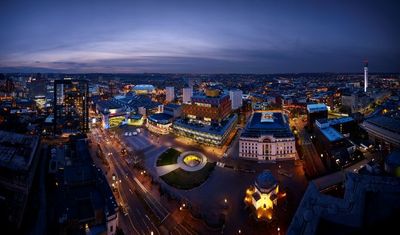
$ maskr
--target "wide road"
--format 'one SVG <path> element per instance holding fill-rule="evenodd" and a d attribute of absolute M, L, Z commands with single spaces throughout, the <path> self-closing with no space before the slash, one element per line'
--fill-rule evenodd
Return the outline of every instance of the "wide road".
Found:
<path fill-rule="evenodd" d="M 128 213 L 126 216 L 122 211 L 121 216 L 125 218 L 121 221 L 125 226 L 126 234 L 161 234 L 159 226 L 163 224 L 168 224 L 171 229 L 170 234 L 196 234 L 195 232 L 179 224 L 176 224 L 167 208 L 166 208 L 143 187 L 135 175 L 136 173 L 127 163 L 120 153 L 121 151 L 121 142 L 116 138 L 111 138 L 101 130 L 93 129 L 92 132 L 92 138 L 94 143 L 99 143 L 105 155 L 111 154 L 107 157 L 110 167 L 108 175 L 109 183 L 118 189 L 119 195 L 118 202 L 124 207 Z M 153 143 L 142 143 L 147 149 L 151 149 Z M 111 178 L 114 173 L 116 177 L 116 181 Z M 137 142 L 141 142 L 144 140 L 142 139 Z"/>

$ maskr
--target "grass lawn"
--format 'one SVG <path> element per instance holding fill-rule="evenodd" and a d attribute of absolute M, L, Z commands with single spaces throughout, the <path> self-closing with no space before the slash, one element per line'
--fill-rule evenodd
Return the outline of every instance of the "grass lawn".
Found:
<path fill-rule="evenodd" d="M 185 190 L 194 188 L 199 186 L 206 181 L 209 176 L 214 169 L 216 163 L 206 163 L 206 164 L 202 169 L 198 171 L 192 172 L 185 171 L 180 168 L 177 169 L 165 175 L 161 176 L 162 179 L 169 185 L 179 189 L 183 189 Z"/>
<path fill-rule="evenodd" d="M 173 148 L 170 148 L 167 150 L 157 159 L 156 166 L 162 166 L 166 165 L 175 164 L 177 163 L 177 159 L 181 153 L 181 152 Z"/>

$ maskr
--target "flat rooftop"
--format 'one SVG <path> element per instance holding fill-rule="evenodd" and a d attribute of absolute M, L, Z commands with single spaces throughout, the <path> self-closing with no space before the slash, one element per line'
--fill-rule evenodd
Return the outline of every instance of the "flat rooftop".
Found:
<path fill-rule="evenodd" d="M 14 133 L 12 132 L 0 131 L 0 167 L 7 168 L 11 170 L 28 170 L 32 163 L 39 141 L 39 136 L 32 136 Z"/>
<path fill-rule="evenodd" d="M 263 135 L 272 135 L 275 137 L 294 137 L 290 129 L 289 124 L 285 115 L 279 112 L 257 112 L 253 114 L 250 122 L 247 125 L 245 131 L 240 135 L 243 137 L 255 137 L 257 138 Z"/>
<path fill-rule="evenodd" d="M 181 127 L 204 133 L 216 135 L 220 135 L 221 136 L 225 134 L 225 133 L 229 128 L 232 124 L 234 122 L 238 119 L 236 114 L 229 116 L 226 120 L 222 121 L 220 126 L 208 125 L 198 124 L 194 123 L 190 123 L 183 119 L 178 119 L 173 123 L 174 127 Z"/>
<path fill-rule="evenodd" d="M 331 142 L 337 141 L 343 139 L 343 135 L 334 129 L 335 128 L 329 127 L 325 127 L 327 128 L 320 128 L 320 130 L 325 137 Z"/>
<path fill-rule="evenodd" d="M 373 125 L 386 130 L 400 134 L 400 120 L 398 119 L 386 116 L 377 116 L 375 117 L 370 118 L 366 120 L 365 121 L 365 122 Z"/>
<path fill-rule="evenodd" d="M 326 105 L 322 103 L 318 103 L 320 104 L 311 104 L 307 105 L 307 111 L 310 113 L 317 112 L 326 111 L 328 110 Z"/>

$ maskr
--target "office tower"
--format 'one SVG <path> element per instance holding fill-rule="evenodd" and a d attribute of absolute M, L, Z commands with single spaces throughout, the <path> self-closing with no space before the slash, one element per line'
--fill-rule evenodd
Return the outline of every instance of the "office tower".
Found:
<path fill-rule="evenodd" d="M 364 64 L 364 92 L 367 92 L 368 82 L 368 61 L 365 61 Z"/>
<path fill-rule="evenodd" d="M 242 105 L 242 98 L 243 92 L 241 90 L 237 89 L 238 90 L 233 90 L 229 91 L 229 93 L 231 101 L 232 109 L 235 110 L 241 107 Z"/>
<path fill-rule="evenodd" d="M 175 98 L 174 87 L 166 87 L 166 101 L 168 102 L 172 102 Z"/>
<path fill-rule="evenodd" d="M 183 88 L 183 94 L 182 103 L 190 103 L 191 99 L 191 98 L 193 95 L 193 88 L 189 87 L 185 88 Z"/>
<path fill-rule="evenodd" d="M 64 80 L 54 80 L 54 98 L 53 102 L 54 106 L 54 119 L 53 121 L 55 134 L 65 133 L 84 132 L 89 131 L 88 114 L 88 81 L 82 80 L 62 79 Z"/>

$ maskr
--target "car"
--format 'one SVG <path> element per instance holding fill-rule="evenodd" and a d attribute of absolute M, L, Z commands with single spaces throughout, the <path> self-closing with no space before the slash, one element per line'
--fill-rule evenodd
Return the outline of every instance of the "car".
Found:
<path fill-rule="evenodd" d="M 128 136 L 128 132 L 125 132 L 124 135 L 127 136 Z"/>
<path fill-rule="evenodd" d="M 136 132 L 132 132 L 133 137 L 134 136 L 138 135 L 138 133 Z"/>
<path fill-rule="evenodd" d="M 132 136 L 132 132 L 130 132 L 129 131 L 128 136 Z"/>
<path fill-rule="evenodd" d="M 137 133 L 140 133 L 140 128 L 138 128 L 136 129 Z"/>

